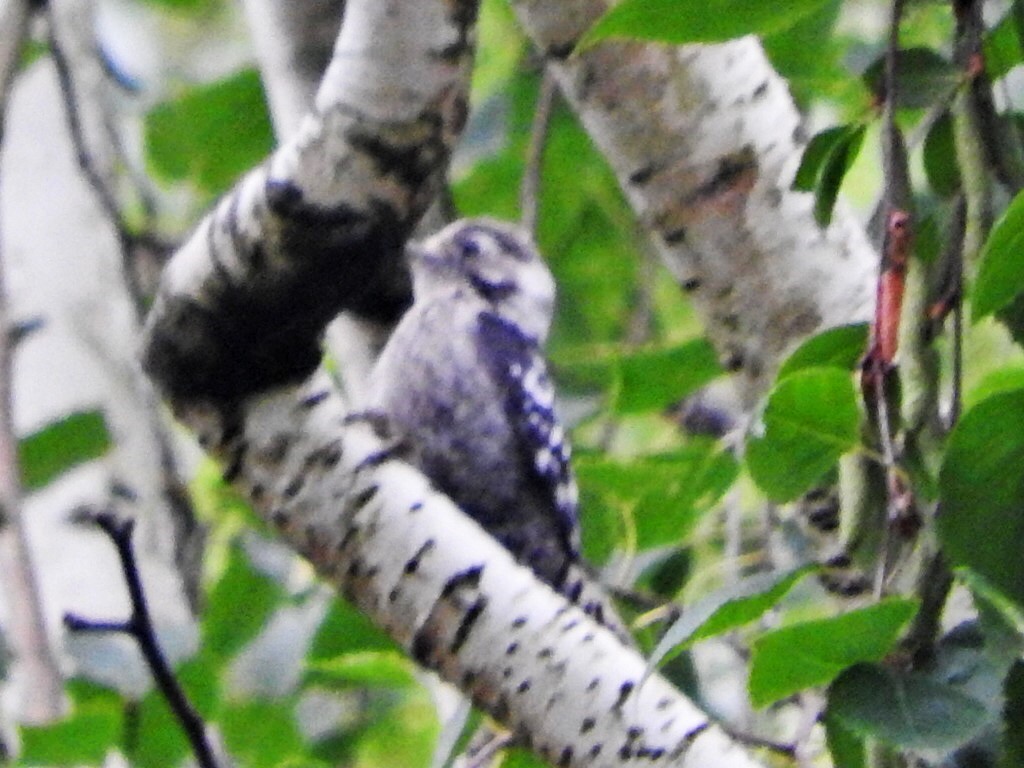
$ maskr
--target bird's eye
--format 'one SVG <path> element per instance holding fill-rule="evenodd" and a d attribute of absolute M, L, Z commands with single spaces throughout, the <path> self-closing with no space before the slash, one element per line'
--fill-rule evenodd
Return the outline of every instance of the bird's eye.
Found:
<path fill-rule="evenodd" d="M 480 243 L 476 238 L 468 237 L 462 241 L 461 246 L 463 255 L 468 258 L 474 258 L 480 256 L 482 249 Z"/>
<path fill-rule="evenodd" d="M 456 242 L 460 250 L 461 254 L 464 258 L 473 259 L 480 256 L 484 253 L 487 234 L 476 229 L 470 229 L 459 234 L 456 238 Z"/>

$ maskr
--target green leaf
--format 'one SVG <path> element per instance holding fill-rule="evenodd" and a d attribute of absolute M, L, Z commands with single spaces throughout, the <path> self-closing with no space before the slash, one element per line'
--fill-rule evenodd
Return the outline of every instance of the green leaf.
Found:
<path fill-rule="evenodd" d="M 796 372 L 810 368 L 836 368 L 850 372 L 856 369 L 867 348 L 870 326 L 866 323 L 856 323 L 827 329 L 805 340 L 786 360 L 780 368 L 776 379 L 780 380 Z"/>
<path fill-rule="evenodd" d="M 1024 388 L 1024 365 L 1016 364 L 992 370 L 983 376 L 978 383 L 965 394 L 965 404 L 968 409 L 991 396 Z"/>
<path fill-rule="evenodd" d="M 134 739 L 128 754 L 133 765 L 142 768 L 159 768 L 179 764 L 185 756 L 191 752 L 190 745 L 180 723 L 171 711 L 163 694 L 158 689 L 151 689 L 139 703 L 135 711 L 133 726 L 136 730 Z"/>
<path fill-rule="evenodd" d="M 479 105 L 489 98 L 502 92 L 517 73 L 519 63 L 526 48 L 526 40 L 517 24 L 513 13 L 507 3 L 496 0 L 481 1 L 477 22 L 477 48 L 472 77 L 471 103 Z"/>
<path fill-rule="evenodd" d="M 72 413 L 59 421 L 51 423 L 39 430 L 19 440 L 19 460 L 23 485 L 26 491 L 38 490 L 78 464 L 97 458 L 108 451 L 112 443 L 102 412 L 97 410 Z"/>
<path fill-rule="evenodd" d="M 957 193 L 962 185 L 957 163 L 953 161 L 955 154 L 952 120 L 947 111 L 931 126 L 925 139 L 923 153 L 923 164 L 929 183 L 934 191 L 941 196 L 948 197 Z"/>
<path fill-rule="evenodd" d="M 624 337 L 630 318 L 634 315 L 638 277 L 642 261 L 638 249 L 636 231 L 627 224 L 632 214 L 614 173 L 573 114 L 564 104 L 559 104 L 552 117 L 545 146 L 538 230 L 538 237 L 542 252 L 553 256 L 551 265 L 556 277 L 561 299 L 559 316 L 552 333 L 554 341 L 567 340 L 575 343 L 618 340 Z M 528 137 L 535 110 L 535 101 L 531 100 L 524 115 L 526 127 L 522 137 Z M 508 179 L 499 182 L 508 187 Z"/>
<path fill-rule="evenodd" d="M 364 651 L 344 654 L 328 660 L 311 662 L 307 666 L 306 683 L 332 688 L 369 685 L 373 686 L 406 687 L 414 683 L 415 679 L 413 667 L 404 655 L 393 651 Z"/>
<path fill-rule="evenodd" d="M 994 226 L 983 248 L 977 276 L 971 292 L 973 305 L 972 317 L 976 321 L 996 312 L 1010 303 L 1024 288 L 1024 260 L 1020 256 L 1024 246 L 1024 192 L 1017 195 Z"/>
<path fill-rule="evenodd" d="M 604 504 L 632 512 L 637 547 L 641 550 L 680 541 L 686 537 L 706 511 L 713 507 L 735 480 L 739 468 L 732 456 L 710 441 L 696 441 L 691 445 L 672 453 L 634 459 L 626 462 L 581 455 L 575 464 L 581 486 L 586 493 L 598 495 Z"/>
<path fill-rule="evenodd" d="M 426 692 L 417 686 L 383 716 L 375 717 L 361 736 L 357 747 L 359 758 L 350 762 L 357 766 L 428 766 L 439 734 L 436 708 Z"/>
<path fill-rule="evenodd" d="M 206 607 L 200 629 L 202 648 L 213 657 L 224 662 L 234 655 L 263 628 L 272 612 L 282 600 L 282 590 L 269 578 L 255 569 L 241 545 L 236 544 L 229 548 L 227 564 L 224 571 L 208 594 Z"/>
<path fill-rule="evenodd" d="M 684 648 L 704 638 L 718 635 L 740 627 L 754 620 L 776 605 L 805 574 L 812 570 L 813 566 L 806 566 L 790 571 L 762 573 L 747 577 L 709 594 L 692 606 L 687 606 L 680 619 L 670 626 L 649 657 L 649 668 L 656 666 L 673 650 Z"/>
<path fill-rule="evenodd" d="M 897 56 L 898 88 L 896 94 L 897 107 L 913 109 L 926 109 L 947 97 L 958 84 L 960 75 L 949 61 L 932 48 L 916 47 L 899 50 Z M 879 103 L 885 98 L 885 80 L 886 54 L 882 53 L 862 74 L 863 81 Z"/>
<path fill-rule="evenodd" d="M 625 0 L 605 13 L 584 36 L 579 46 L 582 50 L 606 38 L 623 37 L 679 44 L 699 42 L 720 42 L 751 34 L 767 35 L 780 32 L 826 4 L 827 0 L 794 0 L 784 3 L 765 3 L 758 0 L 720 0 L 710 8 L 707 3 L 694 0 Z"/>
<path fill-rule="evenodd" d="M 252 768 L 276 768 L 288 760 L 302 757 L 305 746 L 294 719 L 292 702 L 288 700 L 278 701 L 248 701 L 227 706 L 218 721 L 229 753 L 242 765 Z"/>
<path fill-rule="evenodd" d="M 1005 75 L 1015 66 L 1024 60 L 1024 52 L 1021 47 L 1021 40 L 1018 32 L 1014 10 L 1009 10 L 998 23 L 989 30 L 984 41 L 984 60 L 987 74 L 992 80 L 996 80 Z"/>
<path fill-rule="evenodd" d="M 123 727 L 123 702 L 116 693 L 86 681 L 76 680 L 69 683 L 68 691 L 74 702 L 72 714 L 62 721 L 44 726 L 24 726 L 19 729 L 21 744 L 20 764 L 62 766 L 90 764 L 100 765 L 109 751 L 117 746 Z"/>
<path fill-rule="evenodd" d="M 541 759 L 532 752 L 522 748 L 513 748 L 508 750 L 501 764 L 501 768 L 549 768 L 550 763 Z"/>
<path fill-rule="evenodd" d="M 251 530 L 268 535 L 272 535 L 269 524 L 255 512 L 240 490 L 224 480 L 224 466 L 210 456 L 201 461 L 194 473 L 188 489 L 198 518 L 204 522 L 213 522 L 227 530 Z M 221 559 L 221 550 L 236 545 L 235 541 L 228 540 L 218 544 L 217 548 L 206 554 L 214 555 L 210 559 L 218 563 Z"/>
<path fill-rule="evenodd" d="M 507 183 L 509 179 L 519 178 L 523 170 L 522 158 L 508 149 L 502 154 L 480 160 L 453 188 L 453 193 L 460 215 L 467 216 L 490 215 L 508 219 L 516 219 L 519 215 L 519 204 L 518 191 L 515 185 Z"/>
<path fill-rule="evenodd" d="M 1020 347 L 1024 347 L 1024 292 L 1020 292 L 1007 304 L 995 312 L 995 316 L 999 323 L 1005 327 L 1013 341 Z"/>
<path fill-rule="evenodd" d="M 19 58 L 18 67 L 19 71 L 24 71 L 37 61 L 43 58 L 49 54 L 49 50 L 46 44 L 38 40 L 28 39 L 23 42 Z"/>
<path fill-rule="evenodd" d="M 668 554 L 642 573 L 637 583 L 637 587 L 646 587 L 655 595 L 671 600 L 675 598 L 692 575 L 694 554 L 691 548 L 681 546 Z"/>
<path fill-rule="evenodd" d="M 1024 764 L 1024 728 L 1019 727 L 1024 721 L 1024 661 L 1018 659 L 1011 667 L 1005 681 L 1004 690 L 1003 725 L 1001 739 L 1000 768 L 1018 768 Z"/>
<path fill-rule="evenodd" d="M 670 347 L 643 349 L 628 353 L 585 348 L 556 359 L 556 375 L 571 388 L 584 389 L 602 388 L 612 391 L 612 410 L 619 415 L 659 412 L 695 391 L 723 373 L 713 347 L 706 339 L 700 338 Z"/>
<path fill-rule="evenodd" d="M 843 179 L 855 160 L 861 148 L 866 130 L 866 124 L 855 124 L 831 147 L 825 158 L 817 178 L 814 190 L 815 195 L 814 216 L 817 223 L 823 227 L 829 224 Z"/>
<path fill-rule="evenodd" d="M 765 634 L 754 641 L 749 686 L 752 701 L 755 706 L 762 707 L 811 686 L 827 684 L 848 667 L 859 662 L 880 660 L 893 648 L 903 627 L 918 609 L 916 600 L 888 599 L 866 608 L 852 611 L 834 618 L 794 624 Z"/>
<path fill-rule="evenodd" d="M 952 215 L 952 206 L 955 201 L 946 201 L 945 205 L 937 205 L 929 210 L 920 210 L 914 233 L 912 258 L 926 265 L 936 264 L 946 245 L 946 235 L 943 231 L 946 227 L 946 222 Z"/>
<path fill-rule="evenodd" d="M 343 599 L 339 597 L 333 600 L 312 641 L 307 656 L 307 663 L 313 664 L 357 651 L 386 651 L 397 650 L 396 643 L 374 626 L 367 616 L 353 607 Z"/>
<path fill-rule="evenodd" d="M 866 746 L 863 740 L 834 717 L 830 717 L 826 714 L 824 721 L 826 740 L 832 759 L 834 768 L 867 768 Z"/>
<path fill-rule="evenodd" d="M 811 368 L 792 373 L 776 385 L 770 396 L 763 416 L 764 434 L 748 440 L 745 459 L 751 476 L 768 497 L 776 501 L 790 501 L 811 488 L 836 462 L 840 456 L 857 443 L 859 414 L 856 398 L 850 374 L 842 370 L 831 368 Z"/>
<path fill-rule="evenodd" d="M 723 372 L 713 347 L 706 339 L 701 338 L 671 348 L 640 351 L 620 359 L 618 369 L 620 386 L 614 402 L 614 410 L 621 415 L 655 411 L 660 411 L 711 381 Z"/>
<path fill-rule="evenodd" d="M 120 710 L 123 705 L 123 700 L 120 694 L 115 690 L 83 677 L 69 679 L 65 685 L 65 691 L 73 703 L 75 708 L 89 706 L 109 707 Z"/>
<path fill-rule="evenodd" d="M 133 765 L 139 768 L 162 768 L 179 764 L 184 757 L 191 753 L 191 747 L 179 721 L 170 709 L 165 696 L 158 689 L 152 688 L 138 704 L 135 711 L 134 732 L 128 755 Z M 204 720 L 209 721 L 213 716 L 219 703 L 219 676 L 204 650 L 202 654 L 178 666 L 174 671 L 176 677 L 190 703 Z"/>
<path fill-rule="evenodd" d="M 1024 562 L 1020 547 L 1024 537 L 1024 443 L 1024 388 L 994 395 L 980 402 L 967 412 L 950 436 L 939 477 L 941 502 L 938 529 L 944 550 L 954 565 L 970 568 L 1007 598 L 1024 607 Z"/>
<path fill-rule="evenodd" d="M 144 127 L 146 157 L 151 168 L 158 176 L 175 181 L 188 180 L 207 193 L 217 194 L 229 188 L 236 178 L 267 156 L 273 147 L 273 135 L 259 76 L 255 70 L 247 69 L 213 84 L 194 88 L 179 98 L 157 105 L 146 115 Z"/>
<path fill-rule="evenodd" d="M 981 703 L 950 686 L 917 674 L 900 672 L 875 664 L 858 664 L 841 674 L 830 687 L 828 697 L 829 718 L 840 721 L 849 729 L 860 735 L 900 748 L 948 751 L 962 745 L 976 735 L 987 723 L 988 713 Z"/>
<path fill-rule="evenodd" d="M 839 125 L 820 131 L 811 138 L 804 150 L 801 158 L 801 162 L 794 177 L 791 189 L 807 192 L 813 191 L 826 160 L 838 144 L 844 141 L 852 127 L 848 125 Z"/>
<path fill-rule="evenodd" d="M 452 191 L 453 198 L 460 215 L 468 217 L 486 215 L 515 219 L 519 216 L 519 198 L 518 183 L 509 183 L 510 179 L 519 180 L 523 174 L 527 142 L 539 92 L 538 79 L 515 69 L 510 79 L 500 84 L 500 89 L 480 103 L 479 108 L 473 110 L 462 141 L 466 149 L 478 155 L 470 167 L 456 170 Z"/>
<path fill-rule="evenodd" d="M 220 676 L 217 669 L 217 659 L 205 648 L 201 648 L 200 652 L 195 656 L 178 665 L 175 670 L 176 677 L 193 707 L 206 719 L 211 719 L 220 705 L 221 693 Z"/>
<path fill-rule="evenodd" d="M 617 340 L 623 336 L 629 318 L 634 311 L 639 260 L 636 256 L 636 246 L 622 230 L 619 224 L 593 202 L 587 202 L 574 218 L 559 213 L 559 226 L 551 222 L 555 217 L 548 214 L 549 204 L 543 205 L 540 224 L 544 253 L 558 254 L 552 265 L 562 298 L 560 315 L 553 330 L 555 341 L 566 340 L 574 343 Z M 579 182 L 558 193 L 568 195 L 575 194 L 586 202 L 594 192 L 589 188 L 580 188 Z M 545 185 L 561 183 L 545 169 Z M 621 258 L 633 259 L 632 263 L 618 263 Z M 552 192 L 545 197 L 555 197 Z"/>
<path fill-rule="evenodd" d="M 840 101 L 840 91 L 852 82 L 842 66 L 841 59 L 845 49 L 833 33 L 842 9 L 842 0 L 826 0 L 819 10 L 813 12 L 786 29 L 762 38 L 761 43 L 773 66 L 785 80 L 801 110 L 824 92 L 828 92 L 830 100 Z M 807 40 L 814 40 L 816 45 L 808 46 Z"/>

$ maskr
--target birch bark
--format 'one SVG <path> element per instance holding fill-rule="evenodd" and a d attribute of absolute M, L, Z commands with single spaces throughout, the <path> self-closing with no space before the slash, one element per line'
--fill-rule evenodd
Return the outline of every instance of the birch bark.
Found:
<path fill-rule="evenodd" d="M 511 0 L 518 18 L 554 73 L 567 100 L 616 173 L 621 186 L 666 265 L 703 315 L 705 329 L 726 369 L 733 371 L 748 407 L 763 394 L 783 356 L 804 337 L 829 326 L 869 319 L 878 260 L 860 225 L 840 207 L 827 230 L 814 222 L 811 195 L 789 189 L 806 139 L 799 114 L 786 85 L 770 65 L 757 39 L 750 37 L 718 45 L 675 47 L 630 42 L 606 42 L 582 53 L 574 53 L 577 40 L 610 5 L 603 0 Z"/>
<path fill-rule="evenodd" d="M 349 3 L 335 54 L 316 98 L 317 112 L 264 165 L 250 173 L 200 225 L 166 271 L 144 338 L 144 363 L 182 420 L 196 432 L 202 445 L 224 461 L 226 476 L 242 488 L 254 505 L 317 570 L 393 635 L 423 666 L 438 671 L 554 764 L 608 766 L 654 761 L 677 766 L 757 764 L 699 710 L 655 673 L 644 682 L 645 660 L 534 577 L 412 469 L 391 457 L 368 423 L 350 417 L 325 373 L 311 373 L 319 357 L 318 336 L 338 309 L 380 306 L 376 277 L 399 268 L 402 245 L 435 193 L 437 180 L 464 120 L 475 4 L 466 0 L 420 2 L 365 0 Z"/>
<path fill-rule="evenodd" d="M 4 574 L 8 596 L 8 626 L 12 648 L 16 658 L 12 676 L 21 684 L 17 686 L 21 717 L 28 723 L 42 723 L 56 719 L 63 711 L 64 701 L 60 671 L 48 636 L 38 581 L 23 519 L 22 496 L 13 410 L 13 361 L 15 346 L 3 255 L 0 251 L 0 570 Z M 8 94 L 26 40 L 31 8 L 26 0 L 0 0 L 0 149 L 3 141 Z"/>

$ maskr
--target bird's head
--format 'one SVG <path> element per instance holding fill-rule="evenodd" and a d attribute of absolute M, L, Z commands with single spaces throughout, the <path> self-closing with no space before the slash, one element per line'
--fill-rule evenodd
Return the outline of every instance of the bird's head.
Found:
<path fill-rule="evenodd" d="M 454 296 L 458 292 L 468 292 L 484 301 L 492 311 L 514 322 L 524 331 L 543 341 L 549 329 L 554 306 L 555 288 L 553 277 L 528 235 L 516 226 L 490 219 L 469 219 L 455 222 L 421 243 L 409 246 L 416 301 Z"/>

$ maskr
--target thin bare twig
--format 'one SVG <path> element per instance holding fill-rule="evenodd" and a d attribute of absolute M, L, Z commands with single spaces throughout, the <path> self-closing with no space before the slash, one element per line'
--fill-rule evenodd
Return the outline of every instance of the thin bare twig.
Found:
<path fill-rule="evenodd" d="M 904 534 L 911 530 L 908 522 L 914 518 L 912 493 L 899 471 L 894 424 L 887 400 L 889 392 L 888 382 L 896 375 L 896 357 L 912 239 L 911 190 L 906 149 L 902 134 L 895 119 L 899 90 L 899 33 L 904 4 L 903 0 L 893 0 L 885 65 L 885 101 L 883 109 L 883 166 L 885 189 L 882 211 L 884 218 L 884 234 L 872 347 L 865 364 L 865 371 L 871 385 L 866 388 L 874 396 L 878 430 L 887 482 L 887 518 L 883 528 L 874 584 L 875 598 L 881 598 L 895 559 L 893 534 L 897 528 Z"/>
<path fill-rule="evenodd" d="M 883 461 L 887 479 L 891 479 L 895 473 L 896 462 L 890 426 L 885 381 L 885 373 L 880 373 L 875 378 L 875 406 L 877 410 L 878 433 L 883 450 Z M 882 528 L 878 559 L 873 582 L 873 594 L 876 600 L 883 598 L 889 565 L 889 552 L 891 544 L 891 527 L 887 518 Z M 888 485 L 890 492 L 887 507 L 893 504 L 891 496 L 892 486 L 891 481 Z"/>
<path fill-rule="evenodd" d="M 105 215 L 116 231 L 126 285 L 138 317 L 142 317 L 146 309 L 145 299 L 133 264 L 134 238 L 122 213 L 118 202 L 103 175 L 96 167 L 86 140 L 80 114 L 80 106 L 70 65 L 57 36 L 57 24 L 52 7 L 48 7 L 49 35 L 48 40 L 50 52 L 53 60 L 64 105 L 64 110 L 77 163 L 98 201 Z"/>
<path fill-rule="evenodd" d="M 171 245 L 152 232 L 134 232 L 123 213 L 121 206 L 104 175 L 96 165 L 86 137 L 80 114 L 81 106 L 71 65 L 59 40 L 54 10 L 49 8 L 49 46 L 56 70 L 69 132 L 77 163 L 116 234 L 126 290 L 140 325 L 148 308 L 148 295 L 141 282 L 137 259 L 141 247 L 159 255 L 171 251 Z M 162 486 L 160 490 L 175 525 L 178 545 L 176 551 L 187 598 L 194 611 L 198 608 L 197 584 L 191 573 L 196 570 L 187 561 L 192 559 L 201 534 L 187 491 L 179 473 L 170 438 L 160 419 L 157 401 L 147 384 L 140 382 L 140 395 L 151 418 L 152 432 L 159 456 Z"/>
<path fill-rule="evenodd" d="M 796 759 L 798 750 L 796 744 L 782 743 L 736 729 L 719 719 L 718 725 L 732 738 L 738 742 L 750 747 L 764 749 L 791 760 Z"/>
<path fill-rule="evenodd" d="M 923 569 L 918 581 L 917 593 L 920 600 L 920 607 L 913 620 L 903 643 L 910 655 L 915 668 L 925 668 L 934 658 L 935 643 L 940 631 L 942 612 L 953 584 L 953 575 L 942 553 L 937 551 L 930 558 Z"/>
<path fill-rule="evenodd" d="M 959 420 L 962 409 L 963 357 L 963 302 L 958 296 L 952 311 L 953 322 L 952 335 L 952 375 L 949 420 L 948 425 L 951 430 Z"/>
<path fill-rule="evenodd" d="M 119 520 L 113 513 L 105 512 L 96 515 L 95 522 L 111 539 L 117 550 L 131 602 L 131 614 L 126 621 L 94 621 L 69 613 L 64 615 L 64 624 L 70 631 L 89 632 L 114 632 L 128 634 L 136 641 L 157 685 L 185 733 L 201 768 L 218 768 L 213 749 L 208 739 L 204 722 L 187 697 L 160 648 L 149 610 L 131 542 L 134 520 Z"/>
<path fill-rule="evenodd" d="M 893 421 L 888 402 L 890 385 L 896 374 L 895 360 L 898 349 L 899 330 L 910 244 L 910 217 L 906 212 L 890 205 L 882 251 L 882 266 L 879 278 L 876 315 L 872 331 L 872 344 L 863 364 L 863 387 L 866 397 L 875 409 L 878 435 L 887 484 L 887 516 L 883 528 L 874 585 L 875 596 L 880 599 L 890 569 L 894 528 L 902 529 L 913 514 L 912 494 L 901 474 L 893 429 Z"/>
<path fill-rule="evenodd" d="M 542 77 L 530 135 L 520 193 L 521 222 L 524 228 L 535 238 L 538 223 L 543 155 L 557 88 L 551 69 L 545 68 Z"/>
<path fill-rule="evenodd" d="M 490 726 L 485 725 L 480 728 L 471 739 L 471 743 L 466 752 L 456 758 L 453 764 L 454 768 L 487 768 L 493 765 L 501 751 L 519 745 L 516 738 L 512 733 L 496 730 Z"/>

